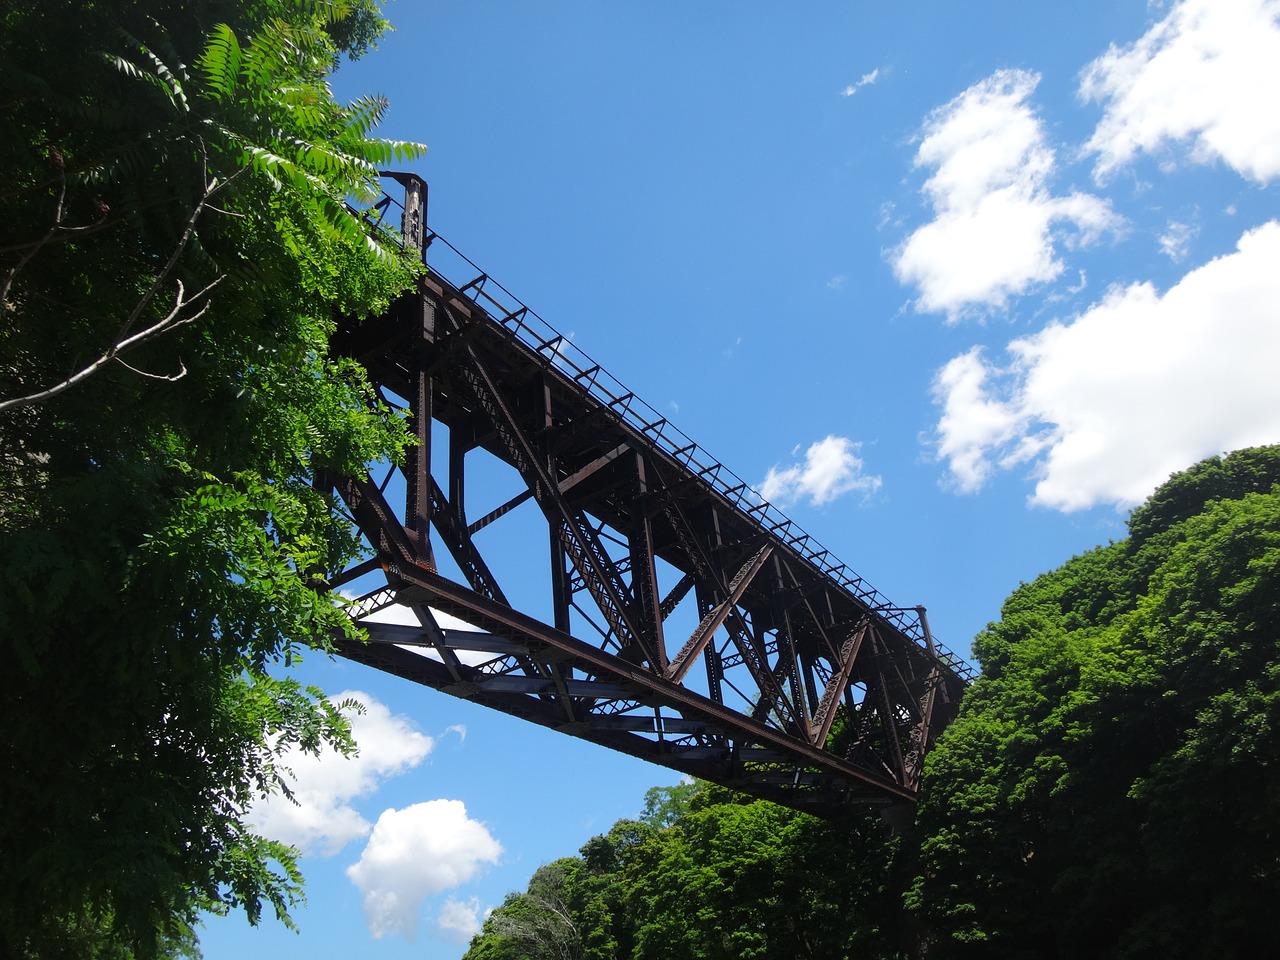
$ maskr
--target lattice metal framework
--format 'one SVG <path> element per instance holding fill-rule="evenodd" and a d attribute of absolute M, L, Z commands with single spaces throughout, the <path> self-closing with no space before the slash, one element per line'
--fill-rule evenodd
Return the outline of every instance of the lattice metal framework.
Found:
<path fill-rule="evenodd" d="M 925 752 L 953 714 L 970 675 L 968 665 L 933 643 L 922 608 L 896 608 L 726 469 L 434 234 L 425 230 L 425 183 L 410 175 L 393 175 L 406 189 L 402 235 L 430 250 L 431 274 L 380 318 L 343 327 L 336 348 L 361 360 L 384 399 L 405 409 L 418 439 L 404 467 L 362 477 L 328 478 L 373 549 L 374 558 L 332 580 L 336 589 L 380 580 L 355 606 L 371 642 L 340 645 L 344 657 L 653 762 L 802 809 L 828 814 L 850 804 L 913 801 Z M 478 517 L 469 508 L 470 499 L 493 498 L 492 465 L 514 490 Z M 450 256 L 474 278 L 455 287 L 436 268 Z M 377 622 L 376 614 L 393 604 L 412 612 L 412 624 Z M 379 217 L 400 204 L 387 197 L 370 214 Z M 530 597 L 527 584 L 533 574 L 545 587 Z M 458 630 L 441 613 L 467 623 Z M 472 483 L 479 467 L 487 485 Z"/>

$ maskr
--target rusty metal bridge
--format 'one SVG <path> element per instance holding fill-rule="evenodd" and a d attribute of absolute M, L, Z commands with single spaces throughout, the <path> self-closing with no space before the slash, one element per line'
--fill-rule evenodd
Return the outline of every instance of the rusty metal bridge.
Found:
<path fill-rule="evenodd" d="M 896 607 L 732 473 L 425 226 L 426 185 L 414 175 L 387 174 L 404 188 L 404 199 L 387 195 L 365 214 L 381 225 L 400 215 L 400 241 L 422 250 L 432 266 L 414 290 L 379 318 L 341 328 L 334 348 L 361 361 L 383 400 L 404 410 L 418 441 L 402 468 L 384 467 L 362 477 L 326 478 L 373 549 L 373 558 L 337 576 L 331 585 L 348 593 L 378 582 L 354 602 L 353 613 L 369 632 L 368 644 L 340 642 L 338 652 L 352 660 L 652 762 L 800 809 L 827 815 L 853 804 L 911 802 L 916 796 L 924 755 L 957 709 L 971 669 L 931 638 L 923 607 Z M 393 605 L 407 622 L 384 622 Z"/>

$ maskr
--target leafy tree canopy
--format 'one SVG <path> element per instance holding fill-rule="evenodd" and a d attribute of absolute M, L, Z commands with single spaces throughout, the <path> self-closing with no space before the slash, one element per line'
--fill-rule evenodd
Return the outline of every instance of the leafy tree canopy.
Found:
<path fill-rule="evenodd" d="M 103 930 L 144 954 L 178 938 L 202 909 L 243 908 L 255 922 L 265 906 L 283 918 L 301 890 L 294 852 L 247 829 L 242 816 L 255 795 L 281 787 L 272 751 L 282 745 L 352 747 L 343 718 L 320 695 L 266 669 L 353 628 L 323 590 L 324 578 L 359 550 L 354 532 L 310 483 L 318 470 L 357 471 L 366 461 L 399 457 L 408 440 L 402 421 L 373 397 L 361 368 L 327 353 L 335 315 L 375 314 L 410 283 L 417 266 L 393 246 L 368 236 L 345 202 L 370 197 L 379 167 L 418 155 L 423 148 L 371 136 L 386 104 L 374 98 L 338 105 L 326 82 L 341 55 L 365 53 L 387 26 L 374 0 L 337 3 L 320 0 L 44 0 L 8 6 L 0 16 L 0 669 L 7 686 L 0 708 L 0 859 L 0 954 L 53 954 L 62 930 Z"/>
<path fill-rule="evenodd" d="M 841 823 L 828 823 L 764 801 L 744 800 L 722 788 L 700 783 L 649 790 L 641 820 L 619 820 L 608 833 L 588 840 L 577 857 L 559 860 L 535 873 L 526 892 L 511 895 L 488 919 L 466 955 L 469 960 L 502 960 L 506 958 L 597 960 L 668 958 L 829 958 L 897 955 L 882 918 L 894 913 L 888 877 L 893 841 L 876 815 L 858 814 Z"/>
<path fill-rule="evenodd" d="M 963 702 L 961 713 L 927 762 L 918 870 L 908 903 L 932 933 L 930 956 L 1242 957 L 1274 937 L 1266 910 L 1280 893 L 1280 836 L 1273 828 L 1280 790 L 1280 453 L 1274 446 L 1214 458 L 1170 479 L 1132 517 L 1130 538 L 1076 558 L 1018 590 L 974 647 L 984 671 Z"/>

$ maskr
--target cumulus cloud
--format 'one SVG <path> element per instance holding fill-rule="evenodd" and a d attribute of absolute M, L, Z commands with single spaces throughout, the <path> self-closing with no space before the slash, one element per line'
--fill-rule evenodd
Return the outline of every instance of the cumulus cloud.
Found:
<path fill-rule="evenodd" d="M 464 902 L 450 896 L 442 906 L 437 921 L 438 926 L 448 939 L 458 943 L 467 943 L 479 932 L 483 923 L 483 911 L 478 898 L 473 897 Z"/>
<path fill-rule="evenodd" d="M 923 189 L 933 208 L 935 219 L 913 232 L 892 255 L 891 262 L 899 282 L 918 286 L 917 309 L 945 313 L 952 323 L 971 311 L 1005 307 L 1009 298 L 1057 277 L 1064 268 L 1056 253 L 1057 245 L 1087 244 L 1122 224 L 1107 201 L 1079 191 L 1055 197 L 1048 187 L 1056 162 L 1054 150 L 1047 144 L 1040 119 L 1028 102 L 1039 81 L 1039 75 L 1019 70 L 1001 70 L 933 112 L 925 122 L 914 165 L 934 169 Z"/>
<path fill-rule="evenodd" d="M 1095 177 L 1100 180 L 1142 152 L 1154 154 L 1174 144 L 1187 144 L 1193 161 L 1204 162 L 1220 159 L 1249 179 L 1263 184 L 1280 174 L 1280 113 L 1274 109 L 1274 92 L 1280 88 L 1280 0 L 1183 0 L 1132 45 L 1112 48 L 1083 71 L 1080 98 L 1102 103 L 1104 114 L 1085 149 L 1096 154 Z"/>
<path fill-rule="evenodd" d="M 1212 454 L 1280 440 L 1280 380 L 1273 367 L 1280 350 L 1280 270 L 1280 224 L 1273 221 L 1241 236 L 1235 251 L 1189 272 L 1163 295 L 1146 282 L 1114 289 L 1083 314 L 1008 344 L 1008 364 L 1000 367 L 975 350 L 951 360 L 937 375 L 934 394 L 944 410 L 938 426 L 938 451 L 961 490 L 978 489 L 995 470 L 1030 464 L 1038 480 L 1031 502 L 1067 512 L 1106 503 L 1125 508 L 1137 504 L 1172 473 Z"/>
<path fill-rule="evenodd" d="M 363 704 L 363 712 L 347 711 L 359 754 L 347 758 L 328 748 L 313 756 L 291 747 L 282 752 L 279 763 L 290 771 L 288 778 L 296 803 L 276 794 L 255 804 L 249 813 L 248 819 L 262 834 L 296 846 L 307 853 L 331 856 L 352 840 L 368 834 L 371 825 L 352 807 L 352 800 L 372 794 L 385 779 L 415 767 L 434 749 L 434 739 L 416 730 L 407 716 L 393 715 L 387 707 L 367 693 L 346 690 L 332 698 L 335 703 L 351 699 Z"/>
<path fill-rule="evenodd" d="M 399 809 L 387 809 L 380 817 L 359 860 L 347 869 L 347 875 L 361 892 L 368 927 L 375 940 L 395 932 L 410 940 L 416 935 L 419 909 L 426 898 L 473 880 L 484 864 L 497 864 L 503 848 L 482 823 L 470 818 L 462 801 L 437 799 Z M 464 922 L 465 903 L 451 908 L 447 903 L 439 921 L 442 928 L 457 930 Z"/>
<path fill-rule="evenodd" d="M 880 477 L 863 474 L 864 463 L 857 455 L 860 445 L 846 438 L 830 435 L 807 448 L 804 461 L 785 468 L 777 466 L 771 467 L 759 489 L 760 494 L 769 501 L 785 504 L 807 499 L 814 505 L 823 505 L 849 492 L 859 491 L 868 495 L 878 490 L 882 482 Z"/>

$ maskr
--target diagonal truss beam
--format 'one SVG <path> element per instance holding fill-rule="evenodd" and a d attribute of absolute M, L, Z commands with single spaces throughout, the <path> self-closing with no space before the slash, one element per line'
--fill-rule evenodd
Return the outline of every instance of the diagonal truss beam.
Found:
<path fill-rule="evenodd" d="M 810 742 L 818 745 L 825 744 L 836 715 L 836 709 L 847 689 L 864 638 L 870 628 L 869 620 L 864 619 L 850 634 L 841 647 L 837 672 L 832 675 L 824 689 L 810 728 Z"/>
<path fill-rule="evenodd" d="M 750 558 L 740 568 L 729 585 L 728 594 L 723 601 L 706 613 L 691 636 L 671 663 L 666 673 L 667 679 L 677 682 L 681 682 L 691 666 L 702 653 L 708 643 L 740 601 L 756 575 L 764 566 L 773 550 L 771 544 L 765 544 Z"/>

